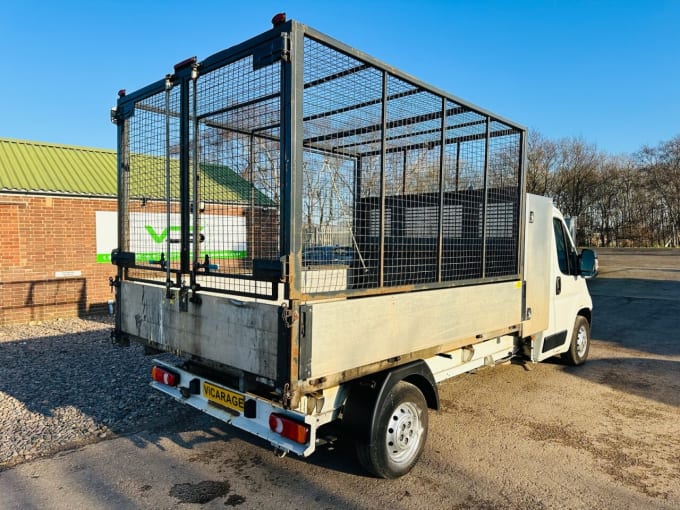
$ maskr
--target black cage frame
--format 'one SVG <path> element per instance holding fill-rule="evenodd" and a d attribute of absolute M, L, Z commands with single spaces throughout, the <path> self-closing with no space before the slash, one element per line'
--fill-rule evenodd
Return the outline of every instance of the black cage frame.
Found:
<path fill-rule="evenodd" d="M 200 62 L 193 58 L 176 65 L 172 74 L 133 93 L 120 95 L 115 113 L 118 128 L 119 252 L 130 254 L 120 275 L 126 279 L 160 283 L 171 289 L 205 290 L 269 299 L 312 299 L 318 296 L 357 296 L 516 279 L 521 277 L 525 139 L 525 128 L 440 90 L 296 21 L 290 21 Z M 148 235 L 157 244 L 148 249 Z"/>

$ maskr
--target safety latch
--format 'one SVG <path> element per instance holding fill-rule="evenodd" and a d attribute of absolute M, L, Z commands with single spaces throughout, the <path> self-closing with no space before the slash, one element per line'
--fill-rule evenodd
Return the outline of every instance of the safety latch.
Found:
<path fill-rule="evenodd" d="M 297 311 L 291 309 L 284 303 L 281 308 L 281 316 L 284 323 L 286 327 L 291 328 L 294 323 L 299 319 L 299 315 Z"/>

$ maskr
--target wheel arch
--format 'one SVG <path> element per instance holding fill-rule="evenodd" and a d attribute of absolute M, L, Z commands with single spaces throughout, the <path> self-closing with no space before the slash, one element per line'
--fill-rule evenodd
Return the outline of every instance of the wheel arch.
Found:
<path fill-rule="evenodd" d="M 425 398 L 428 408 L 438 410 L 440 406 L 437 386 L 433 375 L 427 364 L 422 359 L 365 377 L 351 383 L 343 412 L 343 428 L 358 440 L 368 441 L 372 429 L 375 425 L 378 415 L 377 411 L 382 405 L 390 391 L 398 382 L 405 381 L 417 387 Z"/>

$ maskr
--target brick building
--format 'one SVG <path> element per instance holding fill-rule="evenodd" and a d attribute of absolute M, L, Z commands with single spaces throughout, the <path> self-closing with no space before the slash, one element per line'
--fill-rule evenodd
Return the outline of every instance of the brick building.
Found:
<path fill-rule="evenodd" d="M 84 315 L 106 311 L 107 301 L 113 297 L 109 284 L 109 277 L 115 275 L 115 267 L 110 264 L 110 251 L 116 245 L 116 155 L 114 151 L 0 138 L 0 273 L 0 325 Z M 221 167 L 224 178 L 217 185 L 233 205 L 230 214 L 247 216 L 239 203 L 243 203 L 241 188 L 249 189 L 242 179 L 229 169 Z M 253 244 L 250 238 L 247 245 L 255 249 L 263 240 Z M 252 218 L 246 216 L 245 221 L 250 225 Z"/>
<path fill-rule="evenodd" d="M 116 155 L 114 151 L 5 139 L 0 139 L 0 310 L 0 325 L 80 315 L 105 310 L 110 294 L 108 279 L 114 272 L 110 265 L 96 262 L 96 211 L 116 211 Z"/>

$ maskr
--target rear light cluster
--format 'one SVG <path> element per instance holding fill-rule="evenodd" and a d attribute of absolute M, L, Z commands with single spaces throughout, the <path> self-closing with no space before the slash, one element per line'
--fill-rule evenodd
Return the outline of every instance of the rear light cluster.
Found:
<path fill-rule="evenodd" d="M 178 386 L 180 378 L 178 374 L 158 366 L 153 366 L 151 374 L 154 381 L 170 386 Z"/>
<path fill-rule="evenodd" d="M 309 437 L 309 428 L 308 426 L 276 413 L 272 413 L 269 418 L 269 426 L 272 431 L 295 442 L 302 444 L 306 444 Z"/>

